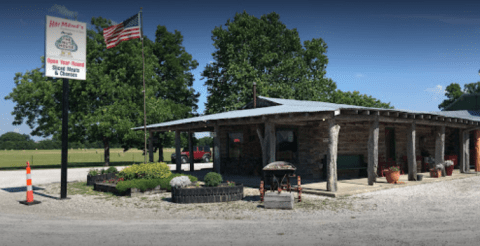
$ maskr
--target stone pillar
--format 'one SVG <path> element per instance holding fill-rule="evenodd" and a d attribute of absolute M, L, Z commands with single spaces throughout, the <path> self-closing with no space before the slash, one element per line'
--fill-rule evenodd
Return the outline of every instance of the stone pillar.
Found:
<path fill-rule="evenodd" d="M 409 128 L 410 128 L 408 133 L 407 134 L 407 150 L 408 170 L 408 180 L 411 181 L 416 181 L 417 177 L 417 171 L 415 145 L 415 137 L 416 133 L 415 126 L 416 128 L 415 121 L 414 121 Z"/>
<path fill-rule="evenodd" d="M 327 191 L 336 192 L 337 190 L 337 156 L 338 142 L 338 138 L 340 127 L 339 125 L 335 124 L 335 119 L 329 119 L 329 139 L 327 159 Z"/>
<path fill-rule="evenodd" d="M 178 130 L 176 131 L 175 132 L 175 136 L 176 156 L 175 154 L 176 162 L 176 171 L 177 173 L 181 173 L 181 146 L 180 135 L 180 131 Z"/>
<path fill-rule="evenodd" d="M 154 157 L 153 146 L 153 131 L 150 130 L 149 133 L 150 133 L 149 144 L 149 162 L 153 162 Z"/>
<path fill-rule="evenodd" d="M 188 135 L 189 149 L 189 154 L 190 158 L 189 159 L 190 167 L 190 171 L 194 171 L 194 153 L 192 140 L 193 136 L 192 137 L 193 133 L 191 132 L 190 131 Z"/>
<path fill-rule="evenodd" d="M 435 142 L 435 165 L 444 163 L 444 159 L 445 153 L 444 155 L 445 143 L 445 126 L 441 126 L 439 130 L 438 128 L 435 137 L 436 137 Z M 442 176 L 444 176 L 445 171 L 442 171 Z"/>
<path fill-rule="evenodd" d="M 480 130 L 475 130 L 475 172 L 480 172 Z"/>
<path fill-rule="evenodd" d="M 214 128 L 215 135 L 214 140 L 214 164 L 213 164 L 215 172 L 220 173 L 221 163 L 220 141 L 220 130 L 218 125 L 215 125 Z"/>
<path fill-rule="evenodd" d="M 377 175 L 378 159 L 378 149 L 379 127 L 379 118 L 376 114 L 374 122 L 370 128 L 369 132 L 368 147 L 368 184 L 373 186 L 375 181 L 376 182 Z"/>

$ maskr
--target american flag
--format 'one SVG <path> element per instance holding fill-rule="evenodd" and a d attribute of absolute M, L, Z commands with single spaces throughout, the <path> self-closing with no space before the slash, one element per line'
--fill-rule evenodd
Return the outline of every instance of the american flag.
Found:
<path fill-rule="evenodd" d="M 116 46 L 123 41 L 134 39 L 141 38 L 140 25 L 140 13 L 133 16 L 119 24 L 111 26 L 107 28 L 103 29 L 103 34 L 107 48 L 107 49 L 112 48 Z"/>

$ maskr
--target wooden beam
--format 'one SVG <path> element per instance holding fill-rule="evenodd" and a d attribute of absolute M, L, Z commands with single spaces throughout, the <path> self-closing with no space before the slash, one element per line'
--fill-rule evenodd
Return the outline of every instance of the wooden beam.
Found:
<path fill-rule="evenodd" d="M 180 135 L 180 131 L 175 131 L 175 147 L 176 147 L 175 151 L 176 155 L 175 154 L 176 166 L 176 171 L 177 173 L 181 173 L 181 146 Z"/>
<path fill-rule="evenodd" d="M 265 138 L 267 139 L 267 143 L 268 147 L 267 146 L 268 152 L 268 163 L 275 162 L 276 148 L 276 139 L 275 128 L 275 124 L 271 122 L 266 122 L 265 125 Z"/>
<path fill-rule="evenodd" d="M 149 162 L 153 162 L 154 157 L 153 148 L 153 134 L 154 132 L 150 130 L 149 133 L 149 151 L 148 149 L 149 153 Z"/>
<path fill-rule="evenodd" d="M 367 121 L 373 121 L 372 117 L 361 115 L 340 115 L 335 117 L 336 121 L 339 122 L 350 122 Z M 424 120 L 415 120 L 417 125 L 421 125 L 440 126 L 446 125 L 447 127 L 462 128 L 466 128 L 466 125 L 462 124 L 449 123 L 443 122 L 438 122 L 430 120 Z M 379 118 L 379 122 L 384 123 L 392 123 L 407 124 L 411 124 L 414 120 L 415 119 L 396 118 L 392 117 L 380 116 Z"/>
<path fill-rule="evenodd" d="M 264 167 L 268 164 L 267 152 L 267 138 L 262 136 L 261 132 L 259 128 L 257 128 L 257 133 L 260 141 L 262 153 L 262 166 Z"/>
<path fill-rule="evenodd" d="M 277 124 L 292 122 L 314 121 L 317 120 L 330 119 L 334 116 L 331 112 L 327 112 L 325 113 L 308 114 L 308 116 L 303 115 L 305 114 L 301 114 L 291 117 L 286 117 L 286 115 L 283 117 L 278 118 L 280 119 L 270 119 L 270 122 Z"/>
<path fill-rule="evenodd" d="M 327 191 L 336 192 L 337 190 L 337 156 L 338 142 L 338 138 L 340 127 L 338 124 L 335 124 L 335 119 L 329 119 L 329 139 L 327 159 Z"/>
<path fill-rule="evenodd" d="M 378 148 L 379 126 L 379 117 L 378 115 L 374 117 L 374 119 L 373 123 L 371 126 L 369 131 L 368 150 L 368 169 L 367 167 L 368 175 L 368 185 L 374 185 L 374 182 L 376 182 L 377 173 L 378 161 Z"/>
<path fill-rule="evenodd" d="M 188 134 L 189 152 L 189 156 L 190 170 L 192 173 L 195 169 L 194 168 L 194 161 L 193 138 L 193 132 L 189 132 Z"/>
<path fill-rule="evenodd" d="M 220 138 L 220 127 L 219 125 L 215 125 L 214 128 L 215 136 L 213 140 L 214 140 L 214 164 L 213 164 L 215 173 L 216 172 L 219 173 L 221 172 L 221 154 L 220 147 L 221 149 Z"/>
<path fill-rule="evenodd" d="M 411 181 L 416 181 L 417 177 L 416 157 L 415 144 L 415 140 L 416 130 L 415 121 L 411 123 L 409 131 L 407 134 L 407 149 L 408 169 L 408 180 Z"/>

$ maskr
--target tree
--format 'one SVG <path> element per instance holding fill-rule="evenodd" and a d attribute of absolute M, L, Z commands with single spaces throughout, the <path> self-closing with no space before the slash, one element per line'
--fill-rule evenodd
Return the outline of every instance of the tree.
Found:
<path fill-rule="evenodd" d="M 381 108 L 393 109 L 394 107 L 389 105 L 391 104 L 389 103 L 384 103 L 379 100 L 374 98 L 371 96 L 365 94 L 361 95 L 358 91 L 348 92 L 344 92 L 340 90 L 338 90 L 334 93 L 333 97 L 329 101 L 333 103 L 344 104 L 360 106 L 368 107 Z"/>
<path fill-rule="evenodd" d="M 0 149 L 11 149 L 20 150 L 24 149 L 28 150 L 30 149 L 34 149 L 35 145 L 35 143 L 31 138 L 30 140 L 30 136 L 26 134 L 22 134 L 14 132 L 8 132 L 0 136 Z"/>
<path fill-rule="evenodd" d="M 452 83 L 446 87 L 445 94 L 447 98 L 437 107 L 441 110 L 443 110 L 449 106 L 462 96 L 462 95 L 467 94 L 479 93 L 480 91 L 480 82 L 476 82 L 476 83 L 465 84 L 464 86 L 464 90 L 462 92 L 461 87 L 458 83 Z"/>
<path fill-rule="evenodd" d="M 204 137 L 198 140 L 198 145 L 201 146 L 208 146 L 213 147 L 213 138 L 211 137 Z"/>
<path fill-rule="evenodd" d="M 367 100 L 370 105 L 372 100 L 380 102 L 375 104 L 384 107 L 388 107 L 377 100 L 349 93 L 336 92 L 336 83 L 325 77 L 328 60 L 325 54 L 328 47 L 322 38 L 316 38 L 303 42 L 303 48 L 296 29 L 287 29 L 285 25 L 279 21 L 280 16 L 274 12 L 263 16 L 259 19 L 249 15 L 245 11 L 241 14 L 237 13 L 231 23 L 229 19 L 225 25 L 228 29 L 220 27 L 214 27 L 212 39 L 217 50 L 212 54 L 215 62 L 207 65 L 202 74 L 202 79 L 207 79 L 205 83 L 209 94 L 206 105 L 206 114 L 235 110 L 252 100 L 252 93 L 253 82 L 257 82 L 257 93 L 262 96 L 291 99 L 332 102 L 342 103 L 346 96 L 356 96 L 356 101 Z"/>
<path fill-rule="evenodd" d="M 104 146 L 105 165 L 109 165 L 109 144 L 121 144 L 125 149 L 143 146 L 144 131 L 132 131 L 131 128 L 144 125 L 143 103 L 142 58 L 141 41 L 138 39 L 122 42 L 116 48 L 107 49 L 103 37 L 103 29 L 111 25 L 111 21 L 98 17 L 91 20 L 96 30 L 87 30 L 87 81 L 70 81 L 69 102 L 69 142 L 77 142 L 81 143 L 102 141 Z M 49 77 L 45 78 L 38 68 L 25 74 L 17 73 L 15 78 L 16 88 L 4 99 L 11 99 L 17 103 L 13 113 L 15 117 L 14 126 L 22 123 L 24 118 L 28 118 L 27 123 L 33 130 L 35 122 L 39 125 L 32 131 L 32 135 L 47 137 L 53 134 L 53 139 L 61 140 L 61 111 L 62 85 L 61 80 L 55 80 Z M 175 87 L 184 98 L 170 99 L 166 88 L 172 87 L 157 74 L 165 70 L 154 52 L 159 46 L 144 35 L 146 100 L 147 108 L 147 124 L 157 123 L 174 119 L 182 118 L 192 115 L 198 95 L 194 93 L 188 72 L 182 70 L 183 80 L 176 76 L 171 77 L 177 83 L 184 83 Z M 173 48 L 162 54 L 167 57 L 178 55 Z M 184 55 L 181 60 L 186 64 L 189 57 Z M 176 66 L 171 66 L 167 73 L 171 73 Z M 42 67 L 44 69 L 44 57 L 41 57 Z M 174 57 L 168 61 L 175 62 Z M 187 97 L 188 92 L 193 95 Z M 156 40 L 162 40 L 161 36 Z"/>

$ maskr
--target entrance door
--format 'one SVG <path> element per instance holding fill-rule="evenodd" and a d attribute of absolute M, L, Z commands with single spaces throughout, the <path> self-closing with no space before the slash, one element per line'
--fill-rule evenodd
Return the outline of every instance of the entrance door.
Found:
<path fill-rule="evenodd" d="M 385 131 L 385 139 L 386 155 L 386 159 L 387 161 L 390 159 L 395 161 L 396 159 L 396 157 L 395 152 L 396 154 L 395 147 L 395 133 L 394 128 L 386 128 Z"/>

